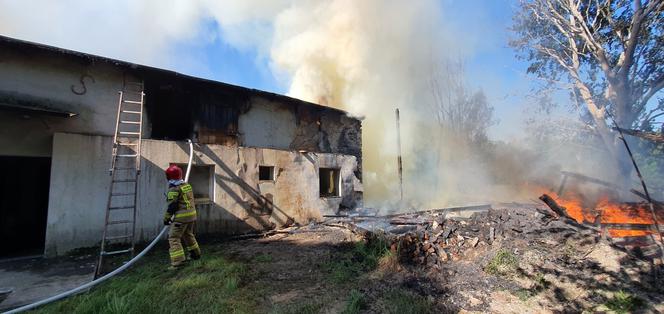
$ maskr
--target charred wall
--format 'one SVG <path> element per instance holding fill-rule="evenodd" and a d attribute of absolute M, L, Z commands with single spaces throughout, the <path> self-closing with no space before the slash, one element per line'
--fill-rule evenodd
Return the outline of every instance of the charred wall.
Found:
<path fill-rule="evenodd" d="M 203 144 L 214 144 L 325 153 L 335 153 L 355 156 L 361 160 L 361 122 L 341 111 L 282 96 L 241 88 L 204 82 L 148 76 L 146 80 L 146 111 L 148 115 L 147 138 L 163 140 L 184 140 L 189 138 Z"/>

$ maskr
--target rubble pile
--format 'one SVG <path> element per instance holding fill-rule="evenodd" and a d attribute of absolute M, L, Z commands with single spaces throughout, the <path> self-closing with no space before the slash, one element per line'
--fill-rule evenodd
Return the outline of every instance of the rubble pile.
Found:
<path fill-rule="evenodd" d="M 519 208 L 512 208 L 508 209 L 490 209 L 485 212 L 474 213 L 469 219 L 462 219 L 458 218 L 446 219 L 444 213 L 418 214 L 408 214 L 394 217 L 388 222 L 392 225 L 400 226 L 384 233 L 391 242 L 391 251 L 399 253 L 400 261 L 437 268 L 437 266 L 448 261 L 454 261 L 462 259 L 465 254 L 474 248 L 491 245 L 499 239 L 519 236 L 525 232 L 530 232 L 541 227 L 549 222 L 544 215 L 533 209 Z"/>
<path fill-rule="evenodd" d="M 513 203 L 498 205 L 494 208 L 488 205 L 462 208 L 431 210 L 384 216 L 358 216 L 341 218 L 336 222 L 368 238 L 377 237 L 389 244 L 392 252 L 398 255 L 400 263 L 417 265 L 436 269 L 446 262 L 473 258 L 483 249 L 490 249 L 497 246 L 497 242 L 523 240 L 527 243 L 536 244 L 544 241 L 556 243 L 565 243 L 570 232 L 590 237 L 591 241 L 596 241 L 604 233 L 602 226 L 582 224 L 569 217 L 563 207 L 559 207 L 549 196 L 543 195 L 544 204 L 519 204 Z M 624 245 L 625 239 L 606 239 L 612 244 L 633 251 L 649 250 L 658 253 L 657 245 L 651 243 L 653 237 L 635 237 L 641 240 L 651 240 L 634 247 Z"/>

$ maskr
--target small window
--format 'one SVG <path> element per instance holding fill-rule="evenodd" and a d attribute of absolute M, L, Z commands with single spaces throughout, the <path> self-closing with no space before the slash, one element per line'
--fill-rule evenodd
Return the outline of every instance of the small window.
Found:
<path fill-rule="evenodd" d="M 274 167 L 272 166 L 259 166 L 259 180 L 262 181 L 274 181 Z"/>
<path fill-rule="evenodd" d="M 188 182 L 191 184 L 194 194 L 194 198 L 197 203 L 202 204 L 214 202 L 214 165 L 192 165 Z M 186 174 L 187 164 L 177 164 Z"/>
<path fill-rule="evenodd" d="M 340 190 L 339 177 L 340 171 L 339 169 L 325 168 L 319 168 L 320 197 L 340 197 Z"/>

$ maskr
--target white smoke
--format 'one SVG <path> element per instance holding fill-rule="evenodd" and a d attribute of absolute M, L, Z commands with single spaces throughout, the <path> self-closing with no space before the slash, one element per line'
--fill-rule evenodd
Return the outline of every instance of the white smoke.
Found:
<path fill-rule="evenodd" d="M 269 1 L 157 0 L 138 1 L 124 0 L 85 1 L 81 0 L 47 1 L 22 1 L 0 0 L 0 34 L 156 66 L 167 66 L 173 59 L 187 56 L 174 56 L 177 44 L 195 41 L 208 41 L 218 36 L 238 49 L 255 51 L 264 58 L 269 58 L 272 70 L 276 77 L 290 82 L 289 95 L 306 100 L 346 110 L 356 116 L 363 117 L 363 156 L 365 195 L 370 204 L 393 204 L 399 191 L 396 170 L 396 141 L 394 109 L 400 108 L 402 115 L 402 149 L 404 153 L 405 187 L 407 202 L 424 206 L 444 206 L 452 200 L 465 201 L 460 195 L 477 193 L 477 187 L 488 187 L 490 183 L 486 167 L 474 158 L 466 158 L 448 166 L 438 161 L 441 155 L 454 159 L 455 150 L 463 157 L 462 149 L 438 134 L 438 129 L 431 127 L 431 80 L 435 65 L 450 58 L 460 58 L 463 51 L 467 51 L 463 38 L 452 35 L 443 15 L 443 3 L 432 0 L 405 1 L 395 0 L 273 0 Z"/>

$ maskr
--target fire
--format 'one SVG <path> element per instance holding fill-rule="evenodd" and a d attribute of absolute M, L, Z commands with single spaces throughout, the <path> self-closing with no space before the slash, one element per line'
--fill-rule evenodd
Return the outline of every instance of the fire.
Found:
<path fill-rule="evenodd" d="M 594 201 L 590 201 L 578 194 L 572 191 L 566 191 L 563 197 L 559 196 L 555 193 L 548 192 L 548 194 L 556 200 L 560 206 L 565 207 L 568 215 L 580 223 L 593 224 L 598 223 L 607 228 L 609 236 L 616 238 L 635 237 L 650 235 L 654 232 L 652 226 L 655 222 L 647 202 L 630 203 L 619 202 L 612 199 L 609 194 L 603 194 Z M 658 224 L 664 223 L 664 212 L 661 206 L 657 205 L 655 209 Z"/>

